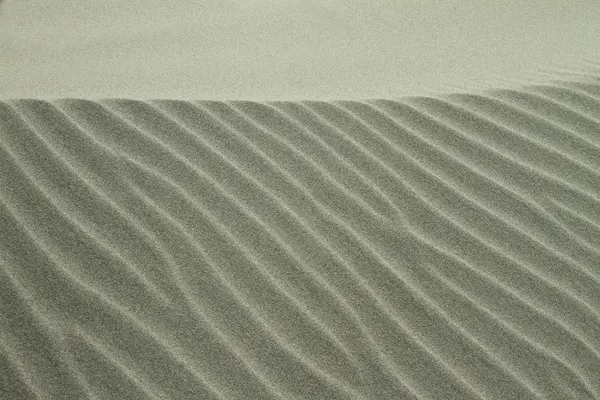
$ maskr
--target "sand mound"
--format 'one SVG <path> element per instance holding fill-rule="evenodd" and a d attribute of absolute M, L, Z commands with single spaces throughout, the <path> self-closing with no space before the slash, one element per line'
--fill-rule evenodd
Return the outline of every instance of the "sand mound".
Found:
<path fill-rule="evenodd" d="M 391 100 L 307 102 L 77 100 L 9 100 L 0 105 L 0 398 L 193 399 L 600 399 L 600 83 L 590 80 L 479 93 Z"/>

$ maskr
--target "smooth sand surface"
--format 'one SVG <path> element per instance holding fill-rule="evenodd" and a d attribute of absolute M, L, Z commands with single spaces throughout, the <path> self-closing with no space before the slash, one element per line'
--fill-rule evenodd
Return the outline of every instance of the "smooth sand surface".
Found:
<path fill-rule="evenodd" d="M 0 399 L 519 399 L 600 399 L 600 80 L 593 79 L 470 94 L 367 101 L 307 102 L 80 100 L 10 100 L 0 104 Z"/>
<path fill-rule="evenodd" d="M 579 67 L 586 58 L 600 55 L 600 2 L 596 0 L 205 0 L 85 0 L 6 0 L 0 8 L 0 98 L 120 97 L 141 99 L 170 98 L 197 100 L 267 100 L 365 98 L 382 98 L 494 87 L 524 80 L 538 81 L 543 69 Z"/>

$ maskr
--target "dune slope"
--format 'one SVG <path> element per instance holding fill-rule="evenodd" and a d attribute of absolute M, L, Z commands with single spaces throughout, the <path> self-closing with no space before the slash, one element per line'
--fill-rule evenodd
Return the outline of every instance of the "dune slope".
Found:
<path fill-rule="evenodd" d="M 137 100 L 6 100 L 0 108 L 0 398 L 82 399 L 600 399 L 600 83 L 596 79 L 484 92 L 393 100 L 288 102 Z"/>

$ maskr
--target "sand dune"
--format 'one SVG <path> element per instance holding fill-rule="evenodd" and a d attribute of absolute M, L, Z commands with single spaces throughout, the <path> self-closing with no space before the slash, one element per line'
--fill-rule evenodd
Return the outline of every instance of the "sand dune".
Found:
<path fill-rule="evenodd" d="M 505 81 L 531 79 L 541 83 L 538 70 L 551 66 L 580 68 L 584 58 L 600 54 L 600 2 L 593 0 L 443 0 L 205 0 L 193 2 L 185 0 L 102 0 L 79 2 L 72 0 L 9 0 L 0 5 L 0 99 L 29 97 L 46 99 L 123 97 L 132 99 L 175 98 L 185 100 L 276 100 L 384 98 L 492 88 Z"/>
<path fill-rule="evenodd" d="M 0 398 L 81 399 L 600 399 L 600 82 L 592 79 L 469 94 L 364 101 L 143 101 L 119 99 L 8 100 L 0 102 Z"/>

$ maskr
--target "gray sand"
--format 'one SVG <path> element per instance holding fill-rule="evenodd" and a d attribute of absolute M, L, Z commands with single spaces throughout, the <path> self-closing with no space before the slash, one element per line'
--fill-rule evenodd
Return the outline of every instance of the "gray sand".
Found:
<path fill-rule="evenodd" d="M 444 0 L 209 0 L 195 1 L 173 0 L 88 0 L 84 1 L 64 0 L 7 0 L 0 9 L 0 98 L 118 97 L 144 99 L 158 98 L 267 100 L 365 98 L 383 98 L 494 87 L 525 80 L 539 81 L 541 69 L 581 67 L 585 58 L 600 55 L 600 2 L 593 0 Z"/>
<path fill-rule="evenodd" d="M 600 44 L 599 5 L 588 2 L 488 2 L 487 15 L 472 2 L 409 2 L 309 1 L 300 6 L 290 1 L 203 2 L 189 10 L 177 2 L 35 2 L 2 3 L 0 106 L 0 399 L 392 399 L 447 400 L 600 399 L 600 71 L 596 60 Z"/>
<path fill-rule="evenodd" d="M 0 222 L 0 285 L 2 395 L 6 398 L 73 398 L 258 399 L 262 398 L 469 399 L 600 399 L 600 84 L 564 82 L 555 85 L 526 87 L 521 90 L 359 102 L 208 102 L 108 100 L 6 101 L 0 106 Z"/>

